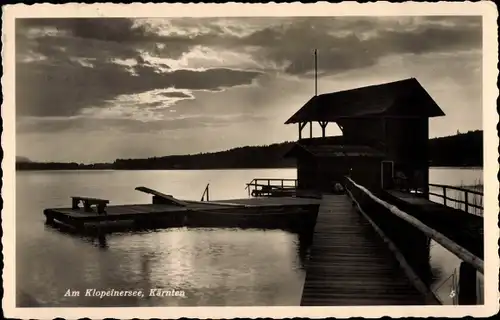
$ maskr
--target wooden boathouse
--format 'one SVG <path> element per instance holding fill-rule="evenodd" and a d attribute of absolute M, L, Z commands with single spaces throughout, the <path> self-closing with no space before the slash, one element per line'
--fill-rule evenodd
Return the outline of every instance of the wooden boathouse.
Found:
<path fill-rule="evenodd" d="M 477 280 L 484 271 L 483 253 L 484 241 L 482 215 L 471 215 L 469 208 L 474 207 L 483 211 L 482 206 L 470 200 L 470 196 L 481 197 L 483 193 L 463 188 L 429 183 L 428 131 L 430 118 L 445 114 L 415 78 L 314 96 L 285 123 L 298 125 L 299 140 L 284 156 L 297 159 L 297 177 L 295 181 L 271 179 L 254 179 L 246 185 L 253 196 L 289 196 L 294 193 L 298 197 L 311 191 L 321 194 L 321 202 L 312 240 L 301 304 L 306 306 L 365 305 L 388 305 L 443 304 L 438 291 L 432 284 L 432 273 L 429 261 L 431 239 L 459 258 L 458 282 L 445 295 L 453 298 L 453 304 L 481 304 L 482 291 Z M 341 128 L 342 136 L 326 137 L 326 126 L 333 121 Z M 317 121 L 322 129 L 322 137 L 312 137 L 312 126 Z M 335 184 L 343 185 L 344 194 L 337 194 Z M 462 199 L 451 197 L 450 192 L 464 193 Z M 309 123 L 309 137 L 304 139 L 302 132 Z M 454 207 L 449 204 L 464 204 L 466 209 Z M 443 198 L 443 203 L 436 202 L 435 197 Z"/>
<path fill-rule="evenodd" d="M 319 188 L 325 191 L 331 189 L 333 183 L 341 181 L 344 176 L 351 174 L 356 180 L 373 189 L 378 187 L 391 188 L 394 172 L 413 188 L 427 194 L 429 181 L 428 174 L 429 163 L 428 150 L 428 124 L 431 117 L 444 116 L 443 112 L 415 78 L 411 78 L 395 82 L 314 96 L 299 110 L 284 123 L 287 124 L 298 124 L 299 138 L 295 147 L 285 156 L 297 158 L 297 173 L 299 188 Z M 332 122 L 336 123 L 342 131 L 342 137 L 325 137 L 326 126 Z M 322 137 L 314 139 L 312 135 L 312 124 L 318 122 L 322 130 Z M 306 139 L 302 137 L 302 131 L 308 123 L 310 130 L 310 138 Z"/>

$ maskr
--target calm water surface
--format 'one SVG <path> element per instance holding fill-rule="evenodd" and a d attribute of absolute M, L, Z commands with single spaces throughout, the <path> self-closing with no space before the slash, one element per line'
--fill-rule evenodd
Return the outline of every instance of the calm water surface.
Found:
<path fill-rule="evenodd" d="M 207 183 L 210 183 L 210 200 L 248 197 L 244 184 L 257 177 L 296 178 L 296 169 L 264 170 L 149 171 L 67 171 L 17 172 L 16 185 L 16 251 L 17 259 L 16 270 L 17 305 L 22 306 L 204 306 L 235 305 L 299 305 L 305 276 L 299 251 L 299 235 L 282 230 L 200 229 L 182 228 L 131 234 L 127 233 L 107 235 L 107 247 L 101 248 L 94 239 L 71 236 L 45 226 L 42 211 L 48 207 L 69 206 L 70 196 L 79 195 L 111 199 L 111 203 L 150 203 L 150 197 L 134 190 L 136 186 L 144 185 L 173 195 L 177 198 L 199 200 Z M 84 291 L 89 288 L 122 290 L 143 289 L 147 292 L 152 288 L 185 290 L 185 297 L 113 298 L 100 299 L 93 297 L 63 297 L 67 289 Z M 482 179 L 482 170 L 454 169 L 431 169 L 430 176 L 431 182 L 449 184 L 473 184 Z M 456 267 L 457 263 L 444 248 L 436 245 L 431 249 L 432 265 L 442 270 L 443 279 Z M 446 283 L 441 290 L 447 295 Z"/>

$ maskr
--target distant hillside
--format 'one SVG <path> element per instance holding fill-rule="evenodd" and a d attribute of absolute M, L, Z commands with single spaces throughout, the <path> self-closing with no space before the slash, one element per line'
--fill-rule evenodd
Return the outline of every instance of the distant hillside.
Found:
<path fill-rule="evenodd" d="M 200 169 L 227 169 L 250 168 L 282 168 L 295 167 L 295 160 L 282 158 L 284 154 L 291 148 L 294 142 L 285 142 L 264 146 L 253 146 L 241 147 L 219 152 L 194 154 L 195 155 L 175 155 L 142 159 L 118 159 L 113 163 L 105 163 L 85 165 L 74 163 L 17 163 L 17 170 L 54 170 L 61 169 L 66 170 L 81 169 L 85 170 L 100 169 L 135 170 Z M 429 139 L 431 166 L 483 166 L 483 132 L 478 130 L 452 136 Z"/>
<path fill-rule="evenodd" d="M 483 131 L 477 130 L 450 136 L 430 139 L 429 151 L 432 166 L 483 166 Z"/>
<path fill-rule="evenodd" d="M 21 156 L 16 156 L 16 163 L 22 162 L 26 163 L 27 162 L 32 162 L 29 158 Z"/>
<path fill-rule="evenodd" d="M 292 167 L 296 165 L 294 159 L 284 159 L 283 156 L 291 147 L 294 142 L 285 142 L 266 146 L 253 146 L 241 147 L 219 152 L 209 153 L 203 153 L 192 155 L 179 155 L 141 159 L 119 159 L 115 161 L 113 165 L 115 169 L 129 169 L 133 168 L 142 169 L 211 169 L 234 168 L 275 168 Z"/>
<path fill-rule="evenodd" d="M 81 164 L 73 162 L 72 163 L 52 162 L 22 162 L 16 161 L 16 170 L 96 170 L 113 169 L 113 164 L 109 163 L 85 164 Z"/>

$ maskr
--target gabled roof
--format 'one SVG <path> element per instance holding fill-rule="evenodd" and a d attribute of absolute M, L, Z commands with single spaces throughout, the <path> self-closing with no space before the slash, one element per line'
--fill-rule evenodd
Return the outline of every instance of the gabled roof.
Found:
<path fill-rule="evenodd" d="M 399 81 L 369 86 L 348 90 L 319 95 L 313 97 L 299 110 L 289 119 L 284 124 L 314 121 L 327 121 L 334 122 L 341 118 L 347 118 L 369 116 L 433 117 L 445 115 L 437 104 L 415 78 L 410 78 Z"/>
<path fill-rule="evenodd" d="M 302 155 L 310 156 L 315 157 L 384 157 L 383 153 L 375 149 L 368 146 L 360 145 L 311 145 L 307 146 L 299 143 L 296 143 L 284 156 L 285 158 L 292 157 L 296 157 Z"/>

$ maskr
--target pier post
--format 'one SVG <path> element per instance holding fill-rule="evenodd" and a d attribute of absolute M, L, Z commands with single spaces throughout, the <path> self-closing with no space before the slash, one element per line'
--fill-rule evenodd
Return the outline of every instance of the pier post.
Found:
<path fill-rule="evenodd" d="M 477 305 L 476 289 L 477 281 L 477 276 L 476 269 L 471 265 L 465 262 L 461 262 L 459 272 L 458 300 L 458 305 Z"/>
<path fill-rule="evenodd" d="M 466 191 L 465 190 L 464 194 L 465 210 L 463 210 L 467 213 L 469 213 L 468 198 L 468 192 Z"/>
<path fill-rule="evenodd" d="M 445 186 L 441 187 L 443 188 L 443 203 L 446 207 L 447 203 L 447 195 L 446 188 Z"/>
<path fill-rule="evenodd" d="M 46 224 L 53 224 L 54 222 L 54 218 L 52 214 L 47 211 L 49 210 L 44 210 L 44 212 L 46 219 Z"/>

